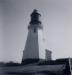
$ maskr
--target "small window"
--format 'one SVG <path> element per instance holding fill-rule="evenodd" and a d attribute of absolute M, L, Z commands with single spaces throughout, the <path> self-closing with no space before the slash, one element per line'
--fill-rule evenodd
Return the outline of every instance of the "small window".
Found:
<path fill-rule="evenodd" d="M 34 32 L 36 32 L 36 28 L 35 27 Z"/>

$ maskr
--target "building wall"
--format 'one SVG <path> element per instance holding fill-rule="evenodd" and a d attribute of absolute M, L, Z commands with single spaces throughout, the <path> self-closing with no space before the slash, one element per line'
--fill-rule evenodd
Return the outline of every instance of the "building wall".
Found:
<path fill-rule="evenodd" d="M 52 60 L 52 52 L 46 49 L 45 52 L 46 61 L 47 60 Z"/>

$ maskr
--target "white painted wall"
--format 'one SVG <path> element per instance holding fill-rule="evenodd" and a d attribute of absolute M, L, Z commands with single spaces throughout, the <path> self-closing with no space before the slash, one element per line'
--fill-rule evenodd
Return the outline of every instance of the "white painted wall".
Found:
<path fill-rule="evenodd" d="M 38 38 L 39 50 L 39 58 L 44 59 L 45 59 L 45 45 L 43 35 L 42 29 L 39 29 L 38 32 Z"/>

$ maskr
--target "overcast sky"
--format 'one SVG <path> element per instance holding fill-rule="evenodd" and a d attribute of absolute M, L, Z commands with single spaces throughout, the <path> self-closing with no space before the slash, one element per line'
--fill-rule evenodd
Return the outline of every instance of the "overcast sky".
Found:
<path fill-rule="evenodd" d="M 45 45 L 48 47 L 46 48 L 52 51 L 52 58 L 54 59 L 61 58 L 72 57 L 72 0 L 0 0 L 0 61 L 6 61 L 4 62 L 11 61 L 16 61 L 20 62 L 22 58 L 22 53 L 24 49 L 27 36 L 28 30 L 27 28 L 29 24 L 30 18 L 30 14 L 32 13 L 33 9 L 38 9 L 42 16 L 42 22 L 44 29 L 43 31 L 45 40 Z"/>

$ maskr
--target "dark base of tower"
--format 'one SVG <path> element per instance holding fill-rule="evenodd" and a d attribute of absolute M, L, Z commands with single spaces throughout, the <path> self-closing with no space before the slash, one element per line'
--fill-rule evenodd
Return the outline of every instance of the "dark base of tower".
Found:
<path fill-rule="evenodd" d="M 26 59 L 21 61 L 23 62 L 21 64 L 25 65 L 27 64 L 31 64 L 40 63 L 38 62 L 43 61 L 43 59 Z"/>

